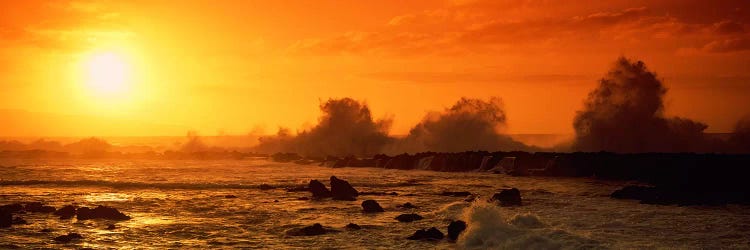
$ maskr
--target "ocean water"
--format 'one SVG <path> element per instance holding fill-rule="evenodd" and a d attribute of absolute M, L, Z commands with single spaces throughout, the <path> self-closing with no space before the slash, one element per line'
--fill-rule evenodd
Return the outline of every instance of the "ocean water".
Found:
<path fill-rule="evenodd" d="M 0 205 L 17 202 L 38 201 L 57 207 L 73 203 L 83 206 L 105 205 L 115 207 L 133 219 L 116 223 L 114 231 L 105 229 L 112 221 L 60 219 L 51 214 L 20 214 L 29 224 L 0 229 L 0 248 L 18 247 L 25 248 L 289 248 L 452 249 L 520 248 L 524 249 L 613 248 L 750 248 L 750 207 L 737 205 L 714 207 L 689 207 L 646 205 L 633 201 L 609 199 L 608 194 L 628 183 L 579 178 L 516 177 L 485 173 L 452 173 L 365 168 L 335 168 L 272 162 L 261 159 L 224 161 L 16 160 L 0 160 Z M 327 184 L 331 174 L 348 181 L 361 192 L 395 192 L 399 195 L 362 195 L 356 201 L 300 200 L 311 195 L 306 192 L 286 192 L 285 187 L 304 185 L 312 178 Z M 467 221 L 468 227 L 457 242 L 441 241 L 414 241 L 405 239 L 418 229 L 436 227 L 446 234 L 449 222 L 456 219 Z M 522 207 L 501 207 L 484 201 L 501 188 L 519 187 L 525 203 Z M 287 230 L 319 223 L 338 232 L 315 236 L 287 236 Z M 363 214 L 360 204 L 365 199 L 375 199 L 385 209 L 385 213 Z M 65 244 L 56 243 L 51 239 L 70 232 L 80 233 L 85 239 Z M 442 191 L 470 191 L 478 197 L 475 201 L 465 201 L 464 197 L 441 196 Z M 414 212 L 423 216 L 423 220 L 407 223 L 393 220 L 398 214 Z M 401 209 L 396 206 L 407 202 L 417 205 L 418 209 Z M 363 229 L 354 231 L 343 228 L 349 223 L 359 224 Z M 261 190 L 259 184 L 271 185 L 275 189 Z M 231 194 L 238 198 L 225 198 Z"/>

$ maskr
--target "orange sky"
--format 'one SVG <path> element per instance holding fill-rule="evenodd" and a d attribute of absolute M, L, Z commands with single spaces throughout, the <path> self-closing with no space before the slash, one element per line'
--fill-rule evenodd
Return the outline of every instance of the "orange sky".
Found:
<path fill-rule="evenodd" d="M 182 135 L 190 128 L 207 135 L 218 133 L 244 134 L 261 127 L 271 134 L 279 126 L 302 128 L 315 124 L 320 100 L 345 96 L 367 101 L 376 116 L 394 117 L 392 134 L 404 134 L 430 110 L 441 110 L 463 96 L 484 98 L 496 95 L 503 98 L 508 117 L 510 133 L 572 133 L 572 119 L 586 95 L 619 55 L 642 60 L 662 77 L 670 88 L 666 103 L 667 113 L 709 123 L 709 132 L 728 132 L 739 118 L 750 113 L 750 0 L 709 1 L 697 0 L 533 1 L 475 0 L 410 1 L 56 1 L 0 1 L 0 108 L 4 121 L 0 126 L 0 136 L 59 136 Z M 89 65 L 99 57 L 112 54 L 127 69 L 120 89 L 92 87 Z"/>

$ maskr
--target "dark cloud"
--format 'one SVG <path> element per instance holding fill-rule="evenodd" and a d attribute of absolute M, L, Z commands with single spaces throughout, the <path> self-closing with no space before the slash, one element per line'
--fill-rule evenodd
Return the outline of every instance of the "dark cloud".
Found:
<path fill-rule="evenodd" d="M 729 53 L 733 52 L 746 51 L 750 50 L 750 38 L 746 37 L 742 37 L 738 38 L 733 38 L 717 40 L 711 42 L 705 45 L 703 48 L 704 51 L 715 53 Z"/>
<path fill-rule="evenodd" d="M 577 135 L 573 150 L 588 151 L 641 152 L 701 152 L 714 150 L 703 133 L 708 126 L 702 123 L 683 118 L 669 118 L 664 116 L 664 106 L 663 99 L 667 89 L 658 78 L 656 74 L 648 70 L 643 62 L 632 62 L 625 58 L 619 58 L 614 66 L 600 82 L 598 87 L 589 94 L 583 110 L 577 112 L 574 122 L 574 128 Z"/>

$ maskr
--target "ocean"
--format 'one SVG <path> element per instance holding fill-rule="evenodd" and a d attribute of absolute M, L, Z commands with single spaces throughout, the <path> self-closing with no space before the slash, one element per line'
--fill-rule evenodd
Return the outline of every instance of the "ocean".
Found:
<path fill-rule="evenodd" d="M 0 159 L 0 205 L 22 202 L 39 202 L 59 208 L 69 204 L 90 207 L 102 205 L 116 208 L 133 219 L 123 221 L 62 219 L 47 213 L 18 214 L 28 223 L 0 229 L 0 248 L 89 248 L 98 249 L 121 248 L 194 248 L 198 249 L 249 248 L 442 249 L 509 249 L 657 248 L 750 248 L 750 207 L 744 205 L 708 206 L 669 206 L 640 204 L 636 201 L 610 199 L 609 193 L 630 183 L 598 180 L 591 178 L 521 177 L 487 173 L 458 173 L 370 168 L 337 168 L 274 162 L 259 158 L 242 160 L 188 161 L 162 160 Z M 310 192 L 289 192 L 287 188 L 303 186 L 314 178 L 328 185 L 330 175 L 346 180 L 360 192 L 367 192 L 355 201 L 346 201 L 309 199 Z M 455 242 L 447 240 L 433 241 L 407 240 L 416 230 L 434 227 L 447 234 L 447 225 L 454 220 L 466 220 L 468 227 Z M 524 205 L 519 207 L 502 207 L 487 201 L 497 191 L 513 187 L 520 189 Z M 288 231 L 319 223 L 332 232 L 315 236 L 290 236 Z M 361 202 L 369 199 L 376 200 L 386 211 L 381 213 L 362 213 Z M 83 239 L 59 244 L 52 238 L 72 232 L 82 235 Z M 416 213 L 425 218 L 412 222 L 399 222 L 393 218 L 403 213 Z M 441 195 L 445 191 L 469 191 L 473 198 Z M 360 224 L 361 230 L 345 229 L 348 223 Z M 408 202 L 418 207 L 410 209 L 397 207 Z"/>

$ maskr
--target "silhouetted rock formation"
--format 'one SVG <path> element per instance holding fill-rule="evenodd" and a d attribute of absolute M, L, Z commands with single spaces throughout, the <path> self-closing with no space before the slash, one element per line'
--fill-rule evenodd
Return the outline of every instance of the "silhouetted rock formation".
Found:
<path fill-rule="evenodd" d="M 331 193 L 328 189 L 324 184 L 317 180 L 311 180 L 308 185 L 308 189 L 312 194 L 314 198 L 322 198 L 331 197 Z"/>
<path fill-rule="evenodd" d="M 384 212 L 384 209 L 374 200 L 364 200 L 361 205 L 363 209 L 363 212 L 367 213 Z"/>
<path fill-rule="evenodd" d="M 448 227 L 448 237 L 449 239 L 454 241 L 458 239 L 459 235 L 465 230 L 467 226 L 466 222 L 465 222 L 461 220 L 457 220 L 451 222 Z"/>
<path fill-rule="evenodd" d="M 11 212 L 5 211 L 0 210 L 0 228 L 4 228 L 11 227 L 13 223 L 13 217 Z"/>
<path fill-rule="evenodd" d="M 76 212 L 77 206 L 71 205 L 67 205 L 63 207 L 54 212 L 54 215 L 56 215 L 60 217 L 62 219 L 67 219 L 71 218 L 76 215 Z"/>
<path fill-rule="evenodd" d="M 493 195 L 491 199 L 493 201 L 499 202 L 501 206 L 520 206 L 522 205 L 522 201 L 520 191 L 516 188 L 512 188 L 510 189 L 505 189 L 500 192 Z"/>
<path fill-rule="evenodd" d="M 26 203 L 24 207 L 24 211 L 34 213 L 52 213 L 56 211 L 55 207 L 43 205 L 41 202 L 28 202 L 30 203 Z"/>
<path fill-rule="evenodd" d="M 423 219 L 423 217 L 417 214 L 412 213 L 410 214 L 402 214 L 394 218 L 394 219 L 399 221 L 402 222 L 412 222 L 414 221 Z"/>
<path fill-rule="evenodd" d="M 100 205 L 93 209 L 86 207 L 81 207 L 76 210 L 77 218 L 79 220 L 97 219 L 120 220 L 129 220 L 130 217 L 118 211 L 117 209 Z"/>
<path fill-rule="evenodd" d="M 331 194 L 334 200 L 348 200 L 352 201 L 357 199 L 356 198 L 359 194 L 357 190 L 352 187 L 347 181 L 339 179 L 334 176 L 330 176 Z"/>
<path fill-rule="evenodd" d="M 9 204 L 0 206 L 0 212 L 12 213 L 16 213 L 22 210 L 23 208 L 23 206 L 19 203 L 12 203 L 14 204 Z"/>
<path fill-rule="evenodd" d="M 353 223 L 349 223 L 344 227 L 350 230 L 360 230 L 361 228 L 362 227 L 358 225 Z"/>
<path fill-rule="evenodd" d="M 407 239 L 412 240 L 441 240 L 444 238 L 444 234 L 436 228 L 432 227 L 428 229 L 421 229 L 416 231 L 413 235 L 408 237 Z"/>
<path fill-rule="evenodd" d="M 324 228 L 321 224 L 317 223 L 314 224 L 314 225 L 301 228 L 297 229 L 294 229 L 287 231 L 287 235 L 294 236 L 312 236 L 325 234 L 331 232 L 336 232 L 333 230 Z"/>
<path fill-rule="evenodd" d="M 84 237 L 77 233 L 69 233 L 66 235 L 62 235 L 54 238 L 53 240 L 59 243 L 67 243 L 72 241 L 75 240 L 84 239 L 82 238 Z"/>

